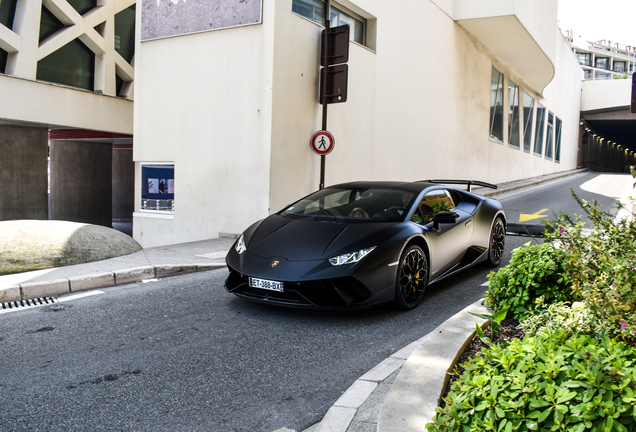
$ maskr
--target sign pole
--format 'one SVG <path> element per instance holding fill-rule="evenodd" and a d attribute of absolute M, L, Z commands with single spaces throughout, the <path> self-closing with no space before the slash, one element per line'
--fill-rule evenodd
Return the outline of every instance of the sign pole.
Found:
<path fill-rule="evenodd" d="M 328 105 L 327 100 L 327 92 L 326 77 L 325 78 L 325 85 L 321 86 L 323 87 L 321 96 L 323 105 L 322 114 L 322 130 L 327 131 L 327 109 Z M 320 174 L 320 178 L 319 189 L 321 190 L 324 188 L 326 155 L 321 155 Z M 328 36 L 330 27 L 330 0 L 327 0 L 326 5 L 326 18 L 325 22 L 326 34 L 327 35 L 325 39 L 328 40 Z M 326 69 L 329 65 L 328 50 L 326 46 L 323 52 L 324 57 L 323 62 Z M 327 69 L 324 70 L 326 75 Z"/>

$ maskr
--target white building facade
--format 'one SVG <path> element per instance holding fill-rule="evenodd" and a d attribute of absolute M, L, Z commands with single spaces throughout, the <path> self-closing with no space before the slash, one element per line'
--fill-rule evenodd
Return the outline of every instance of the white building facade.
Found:
<path fill-rule="evenodd" d="M 332 25 L 347 23 L 352 27 L 348 68 L 348 101 L 329 105 L 327 129 L 336 137 L 335 150 L 326 157 L 326 185 L 353 180 L 415 180 L 435 178 L 472 179 L 498 183 L 576 169 L 582 72 L 578 62 L 556 25 L 557 3 L 551 0 L 412 0 L 394 3 L 379 0 L 332 1 Z M 147 0 L 137 6 L 137 40 L 135 50 L 134 158 L 136 167 L 133 236 L 145 247 L 193 241 L 241 233 L 247 226 L 318 188 L 320 175 L 320 158 L 310 150 L 309 137 L 321 128 L 322 110 L 318 96 L 320 42 L 325 3 L 320 0 L 218 0 L 221 12 L 206 9 L 203 0 Z M 192 22 L 193 15 L 204 20 L 180 34 L 174 30 L 182 22 Z"/>

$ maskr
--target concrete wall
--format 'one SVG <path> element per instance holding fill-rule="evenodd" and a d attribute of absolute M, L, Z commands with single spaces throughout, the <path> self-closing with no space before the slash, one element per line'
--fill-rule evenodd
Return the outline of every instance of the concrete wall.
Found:
<path fill-rule="evenodd" d="M 378 19 L 377 48 L 374 52 L 353 42 L 350 46 L 348 102 L 328 106 L 328 128 L 336 138 L 335 150 L 326 158 L 326 185 L 357 179 L 380 180 L 416 180 L 428 178 L 470 178 L 498 183 L 575 168 L 580 89 L 579 66 L 555 25 L 550 32 L 552 41 L 544 43 L 552 48 L 558 74 L 541 96 L 518 75 L 443 11 L 431 2 L 410 2 L 408 15 L 400 8 L 387 2 L 363 0 L 356 3 Z M 321 107 L 317 102 L 318 57 L 320 26 L 290 12 L 291 0 L 277 1 L 277 20 L 275 44 L 271 185 L 271 210 L 276 211 L 318 187 L 320 158 L 311 152 L 308 142 L 312 133 L 320 129 Z M 531 95 L 563 120 L 565 128 L 561 164 L 527 153 L 521 149 L 493 141 L 488 137 L 491 70 L 493 65 L 506 75 L 505 88 L 510 78 Z M 508 119 L 506 115 L 503 129 L 508 131 Z"/>
<path fill-rule="evenodd" d="M 107 144 L 51 140 L 50 145 L 50 163 L 51 167 L 50 190 L 50 219 L 55 220 L 61 220 L 87 223 L 112 227 L 112 144 Z"/>
<path fill-rule="evenodd" d="M 132 156 L 132 149 L 117 148 L 113 148 L 112 153 L 112 218 L 113 222 L 132 222 L 132 215 L 134 211 L 134 180 L 135 168 Z"/>
<path fill-rule="evenodd" d="M 66 87 L 54 84 L 44 83 L 0 74 L 0 94 L 2 98 L 0 105 L 0 120 L 35 123 L 53 127 L 68 127 L 117 133 L 132 134 L 133 130 L 133 101 L 125 99 L 102 95 L 83 90 Z"/>
<path fill-rule="evenodd" d="M 134 158 L 136 165 L 136 188 L 133 236 L 144 247 L 218 237 L 223 232 L 241 232 L 246 223 L 265 217 L 269 211 L 269 178 L 272 114 L 272 79 L 274 8 L 277 2 L 265 1 L 263 5 L 263 24 L 221 30 L 138 43 L 136 48 L 135 129 Z M 162 162 L 175 163 L 175 216 L 141 212 L 141 167 L 142 162 Z M 138 21 L 141 15 L 138 4 Z"/>
<path fill-rule="evenodd" d="M 0 220 L 29 219 L 48 219 L 47 169 L 48 133 L 47 129 L 43 128 L 9 126 L 0 124 Z"/>
<path fill-rule="evenodd" d="M 584 81 L 583 87 L 580 111 L 584 112 L 607 109 L 615 109 L 618 107 L 629 107 L 631 103 L 632 83 L 632 79 L 614 79 L 610 80 L 604 80 Z"/>
<path fill-rule="evenodd" d="M 136 63 L 135 141 L 136 185 L 134 236 L 144 247 L 216 237 L 221 233 L 239 233 L 259 219 L 318 188 L 320 158 L 310 151 L 309 139 L 321 126 L 321 107 L 318 102 L 319 42 L 322 27 L 291 12 L 292 0 L 263 1 L 263 24 L 138 43 Z M 417 180 L 429 178 L 469 178 L 497 183 L 576 168 L 577 138 L 573 132 L 578 126 L 579 68 L 572 53 L 566 49 L 556 24 L 539 38 L 555 50 L 555 79 L 547 88 L 536 89 L 432 1 L 389 2 L 377 0 L 357 0 L 353 6 L 373 22 L 374 49 L 350 43 L 348 102 L 328 106 L 328 128 L 336 138 L 335 150 L 326 158 L 326 185 L 352 180 Z M 491 75 L 493 65 L 510 78 L 561 119 L 569 132 L 564 135 L 561 163 L 534 155 L 489 138 Z M 175 215 L 140 212 L 141 162 L 175 163 Z M 539 10 L 524 15 L 524 20 L 542 16 Z M 548 14 L 554 12 L 554 5 L 542 2 Z M 543 29 L 545 25 L 537 22 L 529 28 Z"/>

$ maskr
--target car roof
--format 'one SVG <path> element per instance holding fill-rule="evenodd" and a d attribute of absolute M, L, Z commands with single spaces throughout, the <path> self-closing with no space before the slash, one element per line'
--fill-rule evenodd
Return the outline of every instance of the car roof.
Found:
<path fill-rule="evenodd" d="M 439 184 L 432 183 L 423 181 L 421 182 L 385 181 L 356 181 L 354 182 L 347 182 L 329 186 L 333 188 L 385 188 L 403 190 L 409 191 L 417 193 L 432 186 L 439 186 Z"/>

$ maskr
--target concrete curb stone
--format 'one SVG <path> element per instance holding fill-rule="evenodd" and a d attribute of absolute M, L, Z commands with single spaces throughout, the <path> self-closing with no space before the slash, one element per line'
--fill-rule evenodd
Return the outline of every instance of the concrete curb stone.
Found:
<path fill-rule="evenodd" d="M 205 271 L 228 267 L 225 263 L 205 263 L 203 264 L 196 264 L 197 271 Z"/>
<path fill-rule="evenodd" d="M 122 270 L 118 270 L 114 272 L 115 278 L 115 285 L 122 285 L 135 282 L 138 282 L 145 279 L 151 279 L 156 277 L 155 272 L 155 266 L 143 266 L 134 268 Z"/>
<path fill-rule="evenodd" d="M 425 432 L 427 423 L 431 422 L 449 379 L 449 374 L 475 333 L 475 322 L 484 327 L 488 321 L 469 314 L 471 313 L 488 314 L 487 308 L 481 304 L 481 300 L 466 308 L 446 321 L 436 329 L 423 338 L 421 345 L 407 360 L 391 388 L 382 406 L 378 420 L 378 432 Z"/>
<path fill-rule="evenodd" d="M 195 264 L 145 266 L 108 272 L 104 272 L 45 281 L 11 285 L 0 289 L 0 303 L 5 303 L 49 296 L 53 297 L 70 293 L 127 284 L 141 281 L 145 279 L 161 278 L 196 272 L 214 270 L 227 267 L 225 263 L 201 263 Z"/>
<path fill-rule="evenodd" d="M 102 288 L 116 285 L 115 284 L 115 276 L 113 272 L 103 272 L 84 276 L 70 277 L 68 278 L 70 285 L 70 291 L 73 292 L 83 291 L 98 288 Z"/>
<path fill-rule="evenodd" d="M 68 278 L 64 278 L 48 281 L 20 284 L 22 299 L 28 299 L 39 298 L 49 296 L 57 296 L 70 293 L 70 286 Z"/>
<path fill-rule="evenodd" d="M 0 291 L 0 303 L 17 301 L 21 301 L 21 293 L 19 285 L 12 285 Z"/>
<path fill-rule="evenodd" d="M 198 271 L 196 265 L 192 264 L 185 265 L 161 265 L 155 267 L 155 277 L 160 278 L 178 275 L 189 273 Z"/>

